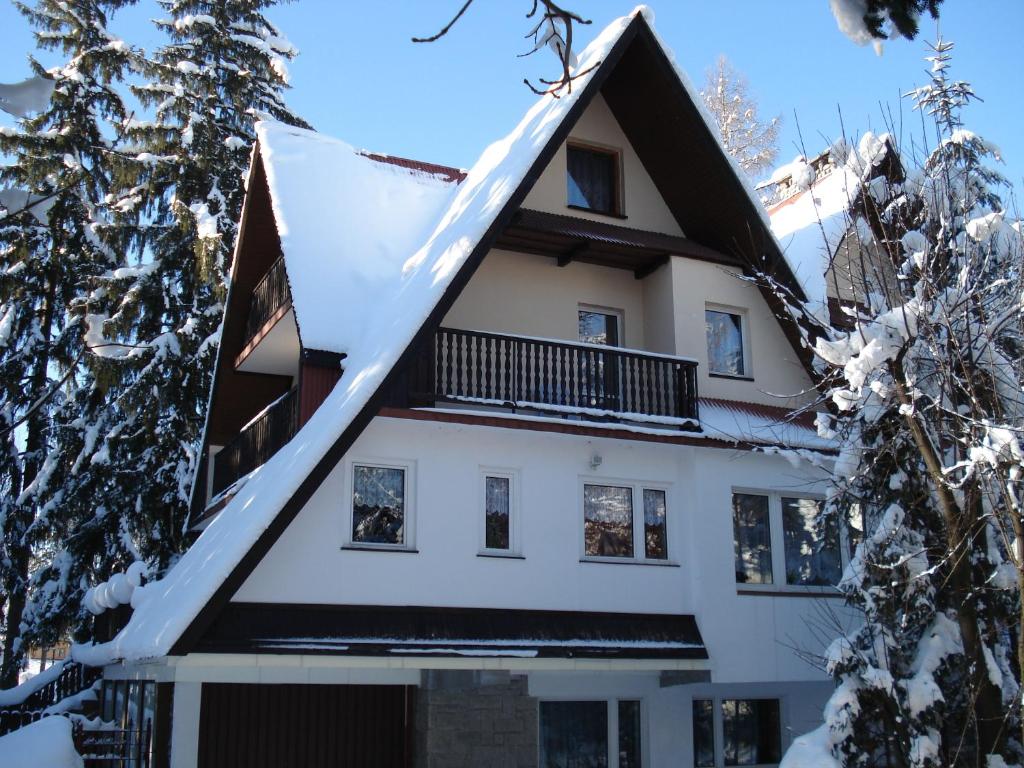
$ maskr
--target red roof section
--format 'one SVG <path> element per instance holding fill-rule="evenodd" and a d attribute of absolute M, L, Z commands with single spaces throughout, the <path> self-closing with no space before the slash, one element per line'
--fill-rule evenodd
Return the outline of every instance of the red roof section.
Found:
<path fill-rule="evenodd" d="M 448 166 L 395 156 L 366 152 L 361 152 L 362 155 L 372 160 L 397 166 L 408 169 L 443 177 L 447 182 L 461 183 L 466 177 L 468 171 Z"/>

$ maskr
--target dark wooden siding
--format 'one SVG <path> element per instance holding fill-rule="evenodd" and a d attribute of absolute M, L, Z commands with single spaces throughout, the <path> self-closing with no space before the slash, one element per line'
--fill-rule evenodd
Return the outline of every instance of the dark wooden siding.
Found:
<path fill-rule="evenodd" d="M 204 684 L 202 688 L 199 739 L 199 768 L 402 768 L 412 765 L 411 745 L 413 689 L 403 686 L 264 684 Z"/>
<path fill-rule="evenodd" d="M 300 401 L 299 422 L 300 426 L 305 424 L 330 393 L 341 376 L 342 370 L 339 364 L 332 367 L 327 367 L 303 360 L 301 371 L 300 382 Z"/>

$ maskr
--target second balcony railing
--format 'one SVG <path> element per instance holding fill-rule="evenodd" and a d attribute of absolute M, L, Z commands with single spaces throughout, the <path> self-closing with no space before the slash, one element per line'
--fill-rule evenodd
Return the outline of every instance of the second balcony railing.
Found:
<path fill-rule="evenodd" d="M 245 427 L 236 438 L 213 456 L 212 496 L 216 496 L 239 479 L 266 462 L 295 435 L 298 428 L 299 416 L 297 390 L 293 389 L 270 406 Z"/>
<path fill-rule="evenodd" d="M 431 345 L 414 360 L 409 379 L 410 402 L 431 403 L 445 401 L 536 410 L 607 420 L 652 422 L 693 429 L 699 428 L 695 360 L 598 345 L 467 330 L 439 328 Z"/>
<path fill-rule="evenodd" d="M 281 309 L 290 305 L 291 298 L 283 256 L 273 263 L 266 274 L 253 290 L 246 327 L 246 342 L 252 340 Z"/>

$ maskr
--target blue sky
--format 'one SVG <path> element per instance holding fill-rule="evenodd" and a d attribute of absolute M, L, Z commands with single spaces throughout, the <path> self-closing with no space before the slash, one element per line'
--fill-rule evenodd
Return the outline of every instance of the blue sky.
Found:
<path fill-rule="evenodd" d="M 461 0 L 300 0 L 271 10 L 269 16 L 302 52 L 291 68 L 290 105 L 318 129 L 363 148 L 459 166 L 469 166 L 487 144 L 508 132 L 536 97 L 522 83 L 522 78 L 556 74 L 557 61 L 547 52 L 524 59 L 515 57 L 526 50 L 528 0 L 478 0 L 448 36 L 433 44 L 412 44 L 409 38 L 435 33 L 461 4 Z M 926 20 L 918 42 L 889 41 L 881 57 L 848 41 L 837 29 L 826 0 L 654 0 L 655 27 L 697 84 L 721 53 L 746 75 L 764 116 L 781 115 L 780 163 L 799 153 L 800 133 L 809 154 L 818 151 L 840 133 L 840 109 L 847 134 L 886 129 L 886 114 L 906 140 L 920 135 L 920 120 L 900 94 L 927 81 L 924 40 L 934 37 L 936 24 Z M 956 43 L 954 76 L 970 81 L 983 100 L 968 110 L 966 125 L 1002 147 L 1005 157 L 1003 172 L 1019 185 L 1024 178 L 1024 139 L 1017 127 L 1021 121 L 1019 38 L 1024 25 L 1024 3 L 1014 0 L 945 0 L 940 31 Z M 25 21 L 6 0 L 0 2 L 0 82 L 12 82 L 27 75 L 25 56 L 33 44 Z M 608 22 L 633 8 L 628 0 L 566 0 L 565 4 L 594 21 L 577 32 L 584 45 Z M 145 21 L 157 12 L 154 3 L 145 0 L 114 23 L 114 30 L 144 47 L 158 44 L 159 38 Z"/>

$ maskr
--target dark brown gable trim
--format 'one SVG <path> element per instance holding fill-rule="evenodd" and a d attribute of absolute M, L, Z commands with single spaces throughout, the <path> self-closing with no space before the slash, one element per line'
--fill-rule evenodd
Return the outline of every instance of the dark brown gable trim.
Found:
<path fill-rule="evenodd" d="M 183 655 L 192 651 L 233 595 L 237 591 L 319 487 L 333 468 L 342 458 L 379 410 L 397 375 L 407 366 L 415 351 L 432 335 L 515 212 L 568 135 L 639 31 L 648 27 L 639 14 L 630 23 L 585 87 L 579 98 L 564 117 L 518 187 L 493 221 L 463 266 L 454 277 L 435 308 L 371 398 L 313 469 L 263 533 L 225 579 L 171 648 L 170 655 Z"/>

